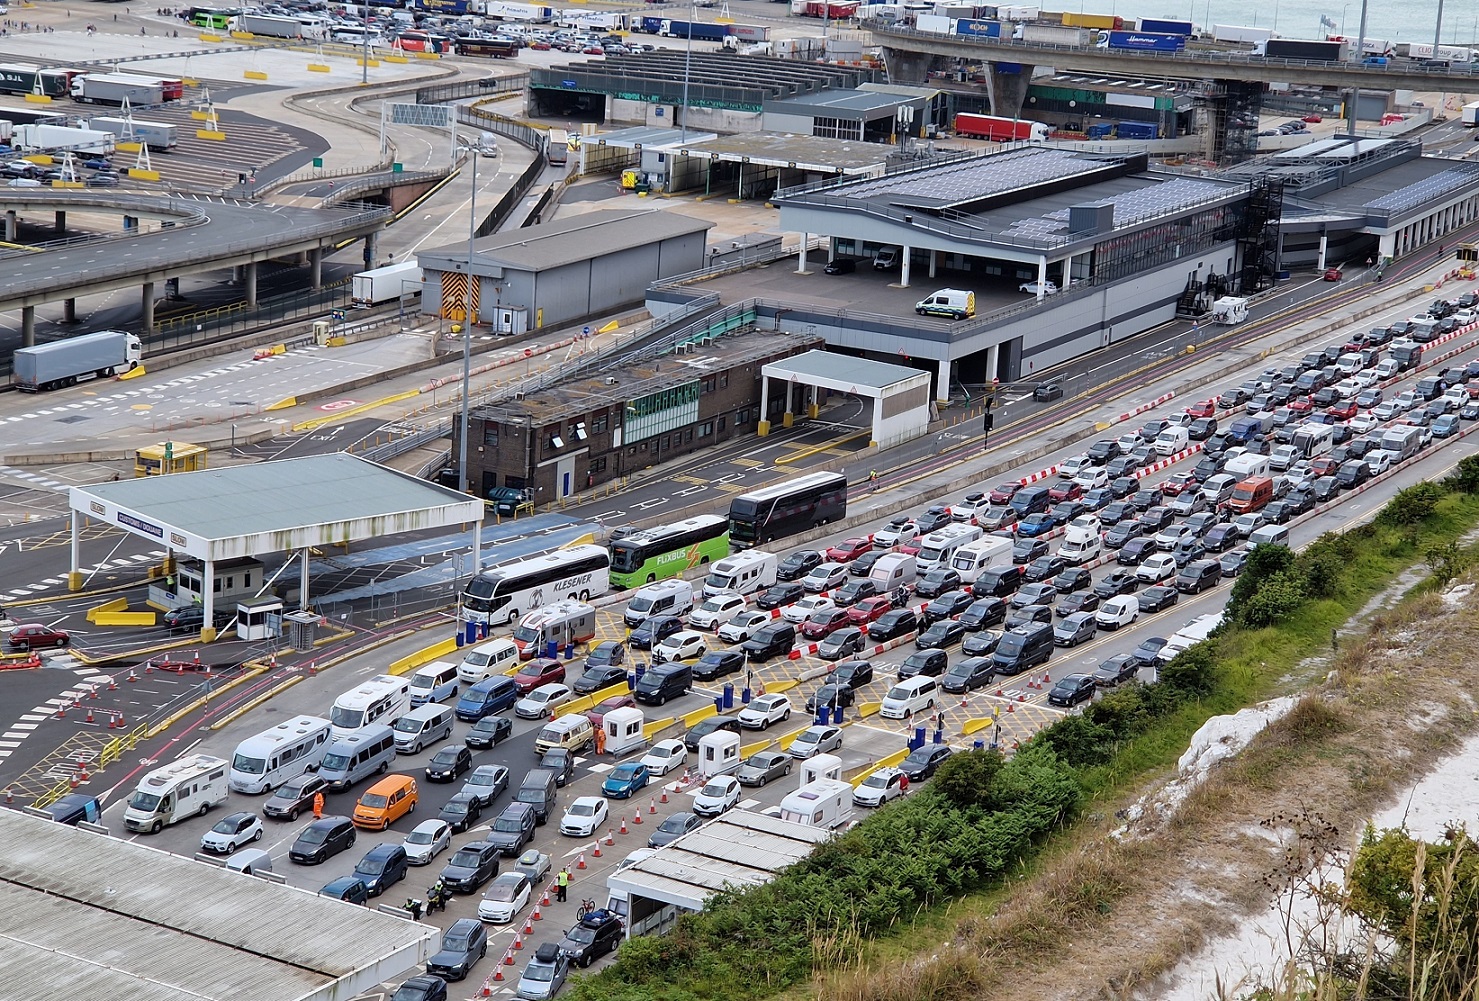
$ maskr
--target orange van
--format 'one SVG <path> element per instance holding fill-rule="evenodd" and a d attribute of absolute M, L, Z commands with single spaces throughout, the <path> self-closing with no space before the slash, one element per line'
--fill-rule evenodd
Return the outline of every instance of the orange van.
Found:
<path fill-rule="evenodd" d="M 1227 504 L 1228 508 L 1236 514 L 1242 514 L 1259 511 L 1266 507 L 1273 500 L 1273 480 L 1268 477 L 1253 477 L 1237 483 Z"/>
<path fill-rule="evenodd" d="M 405 815 L 414 811 L 418 800 L 418 791 L 414 777 L 398 774 L 391 774 L 379 780 L 362 794 L 353 811 L 352 822 L 357 827 L 372 830 L 384 830 Z"/>

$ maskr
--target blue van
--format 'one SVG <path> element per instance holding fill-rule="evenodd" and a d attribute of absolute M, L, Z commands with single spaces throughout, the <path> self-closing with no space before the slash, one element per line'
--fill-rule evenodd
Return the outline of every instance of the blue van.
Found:
<path fill-rule="evenodd" d="M 455 714 L 458 719 L 471 722 L 479 721 L 486 716 L 512 708 L 519 697 L 518 688 L 513 679 L 507 676 L 499 675 L 485 679 L 469 688 L 459 699 L 455 707 Z"/>

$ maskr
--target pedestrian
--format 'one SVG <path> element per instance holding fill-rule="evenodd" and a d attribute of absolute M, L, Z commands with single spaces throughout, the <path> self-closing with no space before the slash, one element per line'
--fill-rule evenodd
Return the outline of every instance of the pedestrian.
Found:
<path fill-rule="evenodd" d="M 595 748 L 597 756 L 605 754 L 606 735 L 604 729 L 604 725 L 596 727 L 594 736 Z"/>
<path fill-rule="evenodd" d="M 868 478 L 873 492 L 877 492 L 879 476 L 877 469 L 871 470 Z"/>
<path fill-rule="evenodd" d="M 557 901 L 562 902 L 566 901 L 570 876 L 568 869 L 562 866 L 562 868 L 558 874 L 556 882 L 557 886 Z"/>
<path fill-rule="evenodd" d="M 315 819 L 322 819 L 323 815 L 324 801 L 324 794 L 320 791 L 315 793 L 313 801 L 313 811 Z"/>

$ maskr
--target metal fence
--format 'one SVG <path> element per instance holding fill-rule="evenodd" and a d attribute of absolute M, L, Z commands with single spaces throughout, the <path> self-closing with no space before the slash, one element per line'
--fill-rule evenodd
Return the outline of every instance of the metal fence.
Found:
<path fill-rule="evenodd" d="M 351 280 L 345 279 L 315 290 L 290 293 L 259 300 L 257 308 L 250 311 L 244 303 L 236 303 L 168 319 L 157 324 L 154 332 L 142 337 L 154 350 L 170 350 L 203 344 L 284 323 L 321 318 L 328 309 L 349 308 L 352 290 Z"/>

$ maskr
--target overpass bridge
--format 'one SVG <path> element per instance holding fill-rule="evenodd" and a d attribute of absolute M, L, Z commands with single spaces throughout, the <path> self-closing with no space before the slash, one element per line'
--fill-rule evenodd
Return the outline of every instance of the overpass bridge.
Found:
<path fill-rule="evenodd" d="M 75 322 L 75 297 L 137 285 L 142 288 L 143 330 L 152 328 L 156 284 L 173 278 L 230 267 L 241 268 L 248 305 L 256 306 L 258 263 L 288 255 L 306 254 L 311 267 L 313 288 L 321 287 L 322 255 L 358 238 L 371 241 L 393 216 L 391 208 L 317 208 L 263 204 L 223 198 L 129 194 L 110 189 L 7 189 L 5 201 L 5 239 L 13 244 L 19 217 L 53 216 L 58 236 L 65 236 L 67 212 L 106 213 L 159 221 L 170 233 L 166 240 L 153 235 L 78 241 L 38 252 L 12 255 L 0 265 L 0 312 L 21 309 L 23 346 L 35 344 L 35 306 L 63 299 L 68 322 Z"/>
<path fill-rule="evenodd" d="M 1262 57 L 1247 53 L 1189 47 L 1178 52 L 1113 49 L 1031 42 L 1007 38 L 947 35 L 876 20 L 862 22 L 882 47 L 892 82 L 923 85 L 939 61 L 963 59 L 983 62 L 992 114 L 1009 117 L 1020 113 L 1034 68 L 1047 65 L 1058 71 L 1089 73 L 1103 76 L 1198 80 L 1202 85 L 1194 92 L 1206 102 L 1210 113 L 1209 132 L 1223 144 L 1208 154 L 1220 162 L 1234 163 L 1254 155 L 1260 98 L 1265 84 L 1295 82 L 1345 90 L 1361 89 L 1472 92 L 1479 90 L 1479 74 L 1471 63 L 1460 66 L 1421 66 L 1414 63 L 1390 61 L 1385 65 Z"/>

